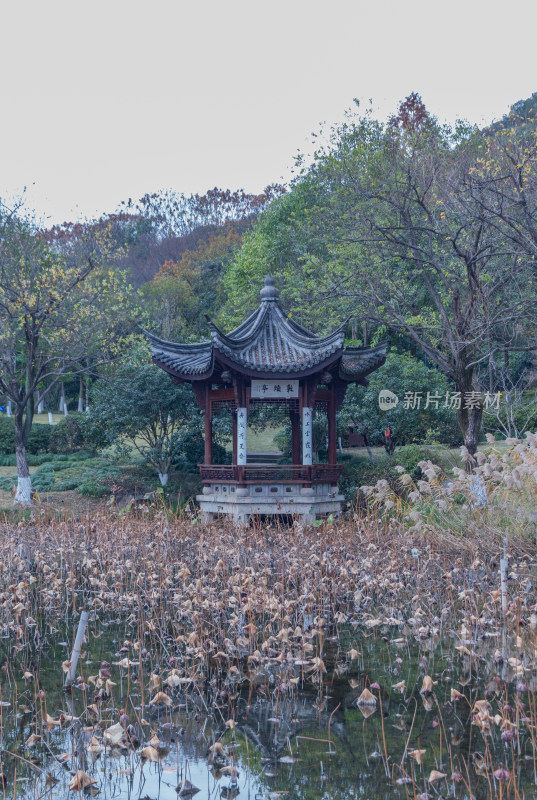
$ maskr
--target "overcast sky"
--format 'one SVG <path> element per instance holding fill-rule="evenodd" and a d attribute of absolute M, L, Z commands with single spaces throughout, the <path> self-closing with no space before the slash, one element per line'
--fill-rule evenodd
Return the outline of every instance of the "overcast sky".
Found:
<path fill-rule="evenodd" d="M 354 97 L 373 102 L 376 116 L 385 119 L 412 90 L 420 93 L 429 110 L 443 120 L 467 119 L 480 124 L 502 117 L 512 103 L 537 91 L 537 74 L 534 42 L 537 5 L 531 0 L 513 0 L 501 5 L 473 0 L 442 2 L 431 0 L 357 0 L 353 2 L 305 0 L 139 1 L 135 0 L 0 2 L 1 119 L 0 126 L 0 197 L 18 192 L 27 186 L 28 203 L 52 223 L 112 211 L 121 200 L 170 187 L 189 194 L 215 186 L 259 191 L 270 182 L 288 179 L 296 151 L 308 151 L 310 136 L 320 123 L 340 120 Z"/>

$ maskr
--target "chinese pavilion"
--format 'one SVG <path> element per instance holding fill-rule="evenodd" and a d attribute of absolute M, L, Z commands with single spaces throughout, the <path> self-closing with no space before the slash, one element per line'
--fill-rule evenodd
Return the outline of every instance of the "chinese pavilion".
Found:
<path fill-rule="evenodd" d="M 386 346 L 356 348 L 344 347 L 346 322 L 326 337 L 317 337 L 292 319 L 281 307 L 272 277 L 267 277 L 261 292 L 261 305 L 238 327 L 226 335 L 210 322 L 211 340 L 194 344 L 173 343 L 147 333 L 152 349 L 153 362 L 171 375 L 175 383 L 188 382 L 192 384 L 197 402 L 205 414 L 205 447 L 204 464 L 200 465 L 203 493 L 198 498 L 204 519 L 212 519 L 214 515 L 229 515 L 237 522 L 246 523 L 252 515 L 296 515 L 311 523 L 318 515 L 339 514 L 342 499 L 337 486 L 341 468 L 337 462 L 336 413 L 343 401 L 349 383 L 368 384 L 365 377 L 385 362 Z M 247 442 L 247 425 L 249 410 L 258 403 L 277 403 L 286 409 L 291 422 L 292 464 L 248 463 Z M 228 408 L 232 414 L 232 464 L 212 464 L 212 420 L 214 411 Z M 327 463 L 313 463 L 313 410 L 326 411 L 328 422 Z"/>

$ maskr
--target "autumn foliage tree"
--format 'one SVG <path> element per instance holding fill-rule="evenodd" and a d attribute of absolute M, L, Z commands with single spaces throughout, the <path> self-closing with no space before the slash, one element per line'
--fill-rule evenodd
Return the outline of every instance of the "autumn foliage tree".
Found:
<path fill-rule="evenodd" d="M 151 317 L 157 330 L 165 338 L 184 338 L 202 336 L 206 331 L 206 314 L 212 315 L 224 301 L 221 280 L 227 266 L 242 243 L 242 235 L 235 224 L 228 222 L 220 228 L 216 228 L 207 239 L 200 242 L 197 247 L 185 251 L 177 261 L 167 260 L 152 281 L 144 286 L 141 291 L 147 311 Z"/>
<path fill-rule="evenodd" d="M 131 324 L 128 319 L 131 292 L 123 275 L 107 267 L 109 244 L 105 235 L 78 239 L 77 246 L 61 251 L 49 246 L 42 235 L 20 213 L 0 206 L 0 389 L 14 407 L 15 447 L 18 478 L 16 503 L 27 504 L 31 499 L 31 482 L 26 453 L 26 447 L 34 415 L 34 400 L 38 386 L 41 399 L 53 390 L 64 375 L 77 373 L 89 357 L 95 362 L 113 358 L 122 340 L 129 335 Z"/>

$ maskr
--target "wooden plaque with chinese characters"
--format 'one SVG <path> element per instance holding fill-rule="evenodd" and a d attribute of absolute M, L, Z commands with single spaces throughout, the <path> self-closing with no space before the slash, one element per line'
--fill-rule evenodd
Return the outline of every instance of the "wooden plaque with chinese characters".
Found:
<path fill-rule="evenodd" d="M 251 398 L 266 398 L 270 399 L 281 398 L 298 398 L 299 394 L 299 380 L 251 380 Z"/>

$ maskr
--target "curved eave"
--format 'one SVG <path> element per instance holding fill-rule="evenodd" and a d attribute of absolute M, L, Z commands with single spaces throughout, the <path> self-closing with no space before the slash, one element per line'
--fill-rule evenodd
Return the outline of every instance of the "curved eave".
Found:
<path fill-rule="evenodd" d="M 214 369 L 214 364 L 212 358 L 210 365 L 206 370 L 195 373 L 183 370 L 180 365 L 172 363 L 167 363 L 159 359 L 158 354 L 152 354 L 152 360 L 154 364 L 162 369 L 173 377 L 186 382 L 192 382 L 207 379 L 212 376 Z"/>
<path fill-rule="evenodd" d="M 151 345 L 151 354 L 153 362 L 169 374 L 178 379 L 188 381 L 205 379 L 212 374 L 214 363 L 212 342 L 189 344 L 170 342 L 144 330 L 145 335 Z"/>
<path fill-rule="evenodd" d="M 280 380 L 289 379 L 294 377 L 299 378 L 306 377 L 327 369 L 337 363 L 341 356 L 342 352 L 342 348 L 329 355 L 315 364 L 309 364 L 302 369 L 296 367 L 296 365 L 289 365 L 289 367 L 284 369 L 279 368 L 267 369 L 266 367 L 254 368 L 250 365 L 246 365 L 235 360 L 219 350 L 215 348 L 214 356 L 216 361 L 223 366 L 241 374 L 247 377 L 258 379 L 273 379 Z"/>
<path fill-rule="evenodd" d="M 346 382 L 360 382 L 373 372 L 380 368 L 386 362 L 386 351 L 387 347 L 386 343 L 382 343 L 373 348 L 348 348 L 343 351 L 342 357 L 339 367 L 339 377 Z"/>
<path fill-rule="evenodd" d="M 173 342 L 159 338 L 154 334 L 142 328 L 142 331 L 150 343 L 153 350 L 157 351 L 175 353 L 180 355 L 187 354 L 200 353 L 205 351 L 212 346 L 210 341 L 208 341 L 190 344 Z"/>

